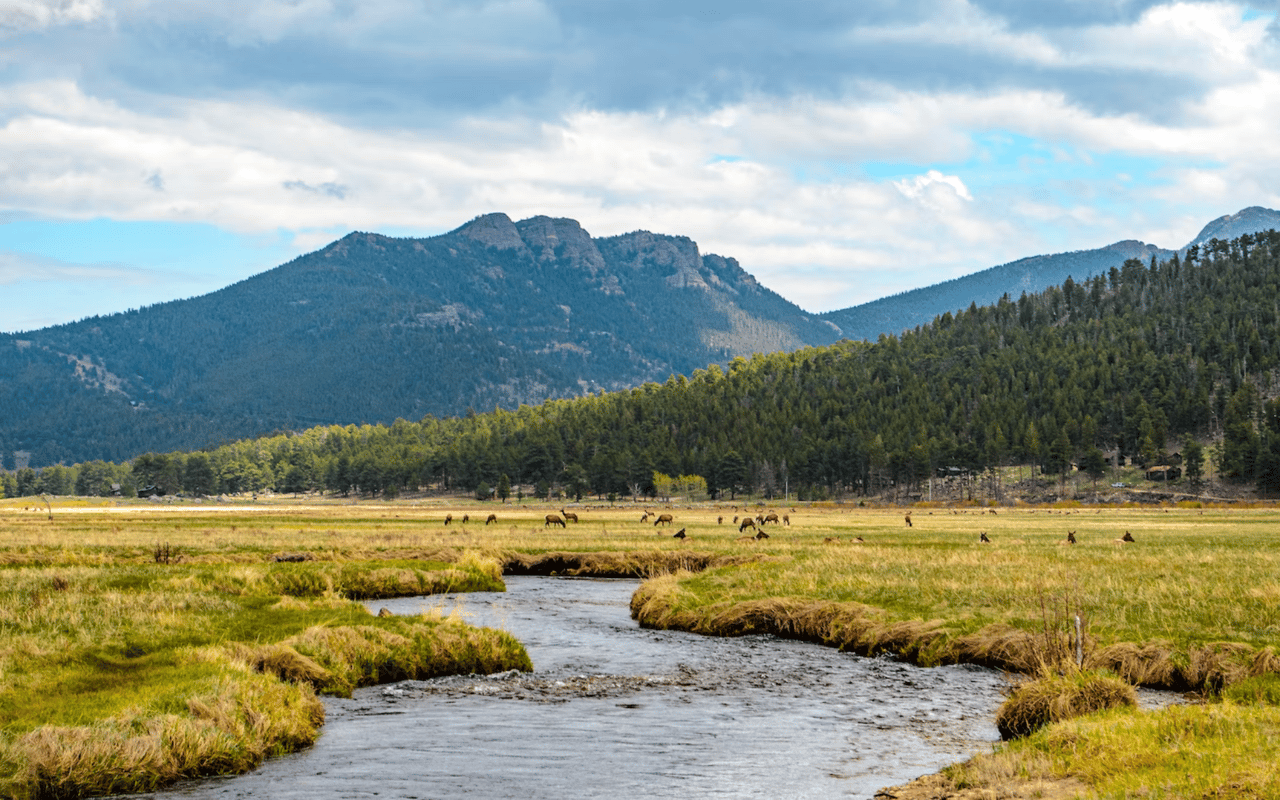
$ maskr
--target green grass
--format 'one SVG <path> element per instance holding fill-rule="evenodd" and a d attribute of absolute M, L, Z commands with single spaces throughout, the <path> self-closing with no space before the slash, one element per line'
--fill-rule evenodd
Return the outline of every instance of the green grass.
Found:
<path fill-rule="evenodd" d="M 298 724 L 279 728 L 275 745 L 241 745 L 252 756 L 307 740 L 308 691 L 345 692 L 359 683 L 434 672 L 437 651 L 458 670 L 484 664 L 489 645 L 459 634 L 466 628 L 438 620 L 378 620 L 349 598 L 494 587 L 500 562 L 576 553 L 585 569 L 651 572 L 634 605 L 645 620 L 714 634 L 766 629 L 866 650 L 889 649 L 928 664 L 953 658 L 1013 665 L 1007 654 L 1025 647 L 1028 670 L 1049 638 L 1061 642 L 1072 614 L 1083 615 L 1088 657 L 1132 680 L 1185 681 L 1214 692 L 1224 686 L 1222 703 L 1149 713 L 1113 711 L 1060 722 L 949 771 L 956 786 L 985 787 L 1044 785 L 1104 797 L 1280 796 L 1273 771 L 1280 734 L 1280 515 L 1275 508 L 1094 508 L 1073 503 L 1054 509 L 913 507 L 910 529 L 900 509 L 826 503 L 795 508 L 790 528 L 769 527 L 768 540 L 743 542 L 731 520 L 742 508 L 676 505 L 673 530 L 639 523 L 640 506 L 578 509 L 583 522 L 560 530 L 542 526 L 548 505 L 494 506 L 500 525 L 459 524 L 462 508 L 482 517 L 477 504 L 412 506 L 399 504 L 238 511 L 54 508 L 54 518 L 0 511 L 0 583 L 0 737 L 15 786 L 35 773 L 11 753 L 19 739 L 56 775 L 62 746 L 91 731 L 104 742 L 186 726 L 178 739 L 203 742 L 184 763 L 244 768 L 218 736 L 247 729 L 258 705 Z M 155 547 L 167 542 L 182 559 L 175 564 L 154 564 Z M 317 560 L 296 564 L 269 562 L 277 552 L 307 553 Z M 661 574 L 695 562 L 729 564 L 698 573 Z M 85 760 L 107 776 L 121 774 L 107 755 Z M 76 698 L 65 703 L 22 701 L 35 696 Z M 683 526 L 689 537 L 677 543 L 670 534 Z M 1136 543 L 1113 544 L 1128 529 Z M 1079 545 L 1058 544 L 1075 530 Z"/>
<path fill-rule="evenodd" d="M 1174 706 L 1146 714 L 1128 710 L 1114 710 L 1054 724 L 1029 737 L 1002 745 L 995 754 L 981 756 L 943 771 L 958 788 L 987 788 L 1046 779 L 1074 779 L 1088 787 L 1092 798 L 1267 798 L 1280 797 L 1280 773 L 1274 766 L 1280 762 L 1280 707 L 1236 704 L 1227 702 L 1202 705 Z"/>
<path fill-rule="evenodd" d="M 315 699 L 316 691 L 347 695 L 357 686 L 409 677 L 532 668 L 521 645 L 505 633 L 474 629 L 448 619 L 375 617 L 355 599 L 503 588 L 495 563 L 472 555 L 453 563 L 425 560 L 274 562 L 228 559 L 159 564 L 138 548 L 51 546 L 6 550 L 10 564 L 0 571 L 0 796 L 67 796 L 147 789 L 185 776 L 249 769 L 266 756 L 313 742 L 324 712 Z"/>

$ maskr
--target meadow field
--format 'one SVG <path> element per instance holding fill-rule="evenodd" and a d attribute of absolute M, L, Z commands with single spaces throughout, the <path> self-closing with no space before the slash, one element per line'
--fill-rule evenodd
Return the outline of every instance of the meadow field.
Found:
<path fill-rule="evenodd" d="M 631 605 L 640 624 L 721 635 L 766 631 L 865 653 L 892 652 L 922 665 L 971 661 L 1037 677 L 1049 672 L 1110 673 L 1130 683 L 1197 693 L 1196 703 L 1150 713 L 1123 708 L 1054 723 L 896 794 L 900 796 L 1280 797 L 1280 712 L 1280 513 L 1273 507 L 869 507 L 860 505 L 586 504 L 565 507 L 580 518 L 562 528 L 544 522 L 562 506 L 431 499 L 380 502 L 306 498 L 195 504 L 28 498 L 0 503 L 0 794 L 21 798 L 145 790 L 185 776 L 240 771 L 314 740 L 324 715 L 316 693 L 348 694 L 354 687 L 410 677 L 531 668 L 521 646 L 509 636 L 439 616 L 400 618 L 371 616 L 358 599 L 499 588 L 503 572 L 629 575 L 645 578 Z M 768 538 L 753 538 L 733 520 L 770 511 L 790 520 L 761 526 Z M 674 517 L 658 526 L 644 510 Z"/>

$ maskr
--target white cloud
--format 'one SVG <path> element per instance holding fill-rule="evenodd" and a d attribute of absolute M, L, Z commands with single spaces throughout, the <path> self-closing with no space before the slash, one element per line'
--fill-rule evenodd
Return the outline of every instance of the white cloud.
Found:
<path fill-rule="evenodd" d="M 1228 3 L 1163 3 L 1115 22 L 1020 28 L 963 0 L 948 0 L 906 21 L 889 13 L 836 27 L 828 56 L 844 66 L 837 83 L 799 80 L 786 92 L 756 89 L 704 104 L 591 103 L 579 95 L 542 106 L 503 101 L 395 127 L 360 116 L 358 103 L 398 102 L 413 92 L 382 74 L 349 79 L 371 84 L 338 112 L 306 101 L 315 84 L 279 78 L 243 86 L 211 82 L 200 91 L 122 89 L 85 68 L 77 78 L 17 77 L 0 86 L 0 196 L 10 211 L 48 218 L 195 221 L 242 233 L 292 232 L 298 248 L 314 248 L 346 229 L 444 231 L 486 211 L 575 217 L 596 236 L 642 228 L 691 236 L 707 251 L 736 257 L 769 286 L 812 310 L 840 307 L 1035 253 L 1095 246 L 1135 236 L 1167 246 L 1183 245 L 1209 218 L 1253 204 L 1280 205 L 1279 77 L 1267 54 L 1266 20 L 1245 20 L 1241 6 Z M 331 43 L 386 59 L 457 61 L 462 67 L 533 59 L 575 79 L 612 55 L 581 44 L 589 29 L 567 25 L 568 13 L 532 0 L 475 4 L 272 0 L 247 6 L 131 0 L 107 10 L 100 1 L 0 2 L 0 27 L 31 31 L 117 16 L 187 30 L 207 21 L 210 37 L 244 50 Z M 949 89 L 918 81 L 928 64 L 900 80 L 841 61 L 855 44 L 905 60 L 907 53 L 957 55 Z M 1142 103 L 1106 111 L 1088 101 L 1086 76 L 1158 81 Z M 988 171 L 980 138 L 1028 139 L 1042 146 L 1035 156 Z M 1166 99 L 1159 81 L 1202 86 Z M 1142 162 L 1084 174 L 1111 156 Z M 878 161 L 897 165 L 882 179 L 866 167 Z M 651 32 L 635 51 L 666 46 Z M 1178 114 L 1150 114 L 1148 106 L 1178 107 Z M 661 88 L 660 98 L 684 96 L 676 85 Z M 768 82 L 745 73 L 743 84 Z"/>
<path fill-rule="evenodd" d="M 0 285 L 12 285 L 24 282 L 105 282 L 116 284 L 140 285 L 152 282 L 160 274 L 152 270 L 140 269 L 132 265 L 111 263 L 80 264 L 32 254 L 0 251 Z"/>
<path fill-rule="evenodd" d="M 107 13 L 102 0 L 0 0 L 0 31 L 23 31 L 40 30 L 54 26 L 90 22 L 105 16 Z"/>
<path fill-rule="evenodd" d="M 946 175 L 936 170 L 929 170 L 926 174 L 895 182 L 895 186 L 906 196 L 912 199 L 935 203 L 946 203 L 952 195 L 968 202 L 973 202 L 973 197 L 961 179 L 953 175 Z M 935 191 L 942 187 L 950 187 L 951 193 Z"/>

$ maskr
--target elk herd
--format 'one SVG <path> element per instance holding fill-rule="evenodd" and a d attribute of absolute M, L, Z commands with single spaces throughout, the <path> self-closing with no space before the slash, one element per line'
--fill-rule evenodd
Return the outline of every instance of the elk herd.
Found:
<path fill-rule="evenodd" d="M 790 514 L 760 510 L 752 516 L 751 512 L 733 515 L 731 524 L 737 526 L 739 535 L 734 541 L 745 543 L 756 543 L 771 537 L 763 530 L 767 525 L 772 524 L 786 527 L 791 525 Z M 577 524 L 581 521 L 578 513 L 561 508 L 558 513 L 545 514 L 543 527 L 558 527 L 566 530 L 569 522 Z M 652 527 L 674 526 L 675 514 L 667 512 L 656 512 L 645 509 L 638 522 L 647 526 L 652 520 Z M 1107 540 L 1112 545 L 1120 547 L 1135 543 L 1135 539 L 1127 529 L 1123 536 Z M 1075 530 L 1069 530 L 1065 537 L 1055 543 L 1069 547 L 1079 544 Z M 985 529 L 978 533 L 977 543 L 981 545 L 993 545 L 993 539 Z M 681 541 L 691 538 L 687 527 L 682 527 L 671 537 Z M 904 525 L 911 530 L 915 528 L 910 512 L 903 515 Z M 1018 545 L 1026 543 L 1022 538 L 1007 538 L 1002 541 L 1008 545 Z M 838 537 L 824 537 L 824 544 L 840 544 L 845 543 Z M 490 512 L 485 521 L 485 525 L 496 524 L 498 519 L 496 514 Z M 847 540 L 852 544 L 862 544 L 866 541 L 861 535 Z M 725 524 L 726 516 L 721 514 L 715 517 L 715 525 L 720 526 Z M 446 514 L 442 523 L 448 527 L 454 520 L 453 514 Z M 470 514 L 463 514 L 460 521 L 464 525 L 470 521 Z M 997 514 L 993 508 L 988 513 Z"/>

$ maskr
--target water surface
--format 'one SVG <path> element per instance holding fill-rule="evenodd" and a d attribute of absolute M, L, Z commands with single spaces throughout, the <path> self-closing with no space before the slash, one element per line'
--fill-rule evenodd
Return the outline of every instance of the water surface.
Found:
<path fill-rule="evenodd" d="M 507 629 L 525 644 L 537 671 L 407 682 L 358 690 L 353 699 L 325 699 L 329 718 L 315 747 L 269 762 L 249 775 L 192 782 L 154 796 L 178 798 L 594 798 L 683 797 L 782 798 L 872 797 L 877 789 L 906 781 L 988 749 L 998 738 L 993 721 L 1005 679 L 996 671 L 967 666 L 922 669 L 887 658 L 864 658 L 812 644 L 759 636 L 726 639 L 642 629 L 629 617 L 628 603 L 636 581 L 507 577 L 508 592 L 377 601 L 368 605 L 410 615 L 431 608 L 458 609 L 469 623 Z"/>

